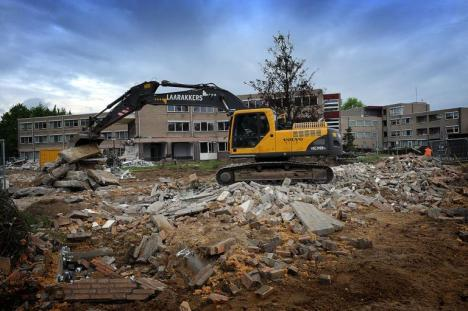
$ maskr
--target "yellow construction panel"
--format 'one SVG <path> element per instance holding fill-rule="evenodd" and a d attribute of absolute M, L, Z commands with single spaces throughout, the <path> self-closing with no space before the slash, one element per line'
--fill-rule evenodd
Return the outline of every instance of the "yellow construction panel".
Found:
<path fill-rule="evenodd" d="M 39 162 L 41 167 L 43 167 L 45 163 L 52 162 L 56 161 L 58 158 L 58 154 L 59 156 L 60 149 L 41 149 L 39 153 Z"/>

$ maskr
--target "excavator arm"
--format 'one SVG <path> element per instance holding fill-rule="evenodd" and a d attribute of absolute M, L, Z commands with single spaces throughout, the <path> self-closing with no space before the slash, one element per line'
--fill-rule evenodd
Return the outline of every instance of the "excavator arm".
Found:
<path fill-rule="evenodd" d="M 145 82 L 134 86 L 107 106 L 95 116 L 90 117 L 89 124 L 86 133 L 81 133 L 74 141 L 75 146 L 93 143 L 100 143 L 103 139 L 99 136 L 103 130 L 132 113 L 141 109 L 146 105 L 165 106 L 169 105 L 182 106 L 195 106 L 214 107 L 225 111 L 230 114 L 237 110 L 246 108 L 240 99 L 233 94 L 211 83 L 207 84 L 184 84 L 171 82 L 164 80 L 160 82 L 154 81 Z M 166 93 L 155 93 L 160 86 L 167 87 L 184 88 L 189 90 L 185 91 Z M 102 118 L 99 117 L 106 112 L 108 113 Z"/>

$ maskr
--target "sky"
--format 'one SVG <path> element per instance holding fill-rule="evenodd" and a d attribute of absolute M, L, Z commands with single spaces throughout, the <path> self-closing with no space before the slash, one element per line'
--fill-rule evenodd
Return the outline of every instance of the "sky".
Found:
<path fill-rule="evenodd" d="M 468 0 L 423 0 L 253 1 L 192 0 L 182 1 L 116 1 L 0 0 L 0 114 L 19 102 L 33 105 L 39 102 L 66 108 L 74 113 L 97 112 L 134 85 L 149 80 L 167 80 L 184 83 L 212 82 L 236 94 L 252 93 L 253 89 L 244 82 L 262 77 L 261 64 L 268 55 L 266 50 L 273 45 L 272 36 L 279 32 L 289 33 L 295 46 L 294 56 L 306 60 L 306 66 L 314 75 L 314 86 L 330 93 L 340 92 L 343 98 L 357 97 L 367 105 L 383 105 L 420 100 L 428 102 L 433 110 L 454 107 L 468 107 Z"/>

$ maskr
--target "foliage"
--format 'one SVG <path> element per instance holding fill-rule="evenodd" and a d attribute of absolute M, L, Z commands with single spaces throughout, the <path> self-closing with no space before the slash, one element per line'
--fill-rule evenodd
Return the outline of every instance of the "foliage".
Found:
<path fill-rule="evenodd" d="M 266 105 L 272 108 L 279 114 L 285 114 L 287 119 L 296 121 L 299 116 L 308 120 L 317 120 L 319 116 L 319 106 L 309 106 L 304 107 L 294 99 L 309 96 L 314 94 L 311 80 L 314 74 L 307 74 L 308 69 L 304 67 L 305 60 L 296 58 L 293 55 L 294 47 L 289 34 L 285 35 L 279 33 L 273 37 L 274 45 L 268 51 L 270 58 L 265 60 L 262 66 L 263 78 L 247 82 L 260 96 Z"/>
<path fill-rule="evenodd" d="M 352 108 L 361 107 L 365 107 L 365 104 L 364 106 L 363 102 L 356 98 L 352 97 L 351 97 L 347 99 L 343 105 L 342 103 L 341 110 L 347 110 Z"/>
<path fill-rule="evenodd" d="M 66 114 L 66 110 L 63 108 L 57 108 L 55 105 L 53 109 L 49 108 L 43 104 L 40 104 L 34 107 L 28 108 L 24 104 L 18 103 L 12 107 L 9 111 L 3 114 L 0 121 L 0 139 L 5 139 L 6 158 L 13 157 L 18 155 L 17 145 L 18 141 L 18 118 L 40 117 L 47 116 L 62 115 Z"/>
<path fill-rule="evenodd" d="M 352 128 L 350 127 L 348 127 L 343 137 L 343 139 L 345 143 L 343 147 L 346 152 L 349 152 L 354 150 L 355 149 L 354 142 L 354 136 L 352 132 Z"/>

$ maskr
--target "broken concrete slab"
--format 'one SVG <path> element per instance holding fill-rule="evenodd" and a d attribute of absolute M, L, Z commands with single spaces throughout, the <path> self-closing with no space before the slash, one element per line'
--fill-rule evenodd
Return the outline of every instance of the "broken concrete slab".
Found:
<path fill-rule="evenodd" d="M 58 180 L 54 182 L 53 185 L 56 188 L 68 188 L 74 190 L 84 190 L 86 189 L 86 185 L 82 182 L 77 180 Z"/>
<path fill-rule="evenodd" d="M 170 232 L 175 230 L 175 228 L 168 220 L 164 215 L 158 214 L 160 215 L 153 215 L 151 216 L 151 220 L 158 228 L 161 232 L 163 230 L 167 232 Z"/>
<path fill-rule="evenodd" d="M 155 233 L 150 236 L 144 236 L 139 246 L 138 247 L 138 252 L 135 256 L 135 252 L 133 257 L 136 257 L 136 261 L 139 262 L 147 262 L 150 257 L 159 249 L 162 244 L 162 241 L 158 234 Z"/>
<path fill-rule="evenodd" d="M 230 194 L 230 192 L 228 191 L 224 191 L 217 197 L 217 201 L 220 202 L 224 202 Z"/>
<path fill-rule="evenodd" d="M 29 187 L 25 188 L 19 189 L 14 193 L 13 197 L 16 198 L 20 198 L 30 196 L 42 196 L 51 193 L 53 190 L 49 188 L 43 187 Z"/>
<path fill-rule="evenodd" d="M 300 220 L 301 222 L 309 231 L 318 235 L 327 235 L 339 230 L 340 230 L 345 226 L 342 222 L 325 213 L 318 210 L 314 205 L 302 202 L 296 201 L 291 204 L 296 215 Z"/>
<path fill-rule="evenodd" d="M 118 178 L 116 176 L 109 172 L 101 170 L 94 170 L 91 169 L 87 170 L 87 175 L 100 185 L 102 186 L 115 185 L 120 185 Z"/>
<path fill-rule="evenodd" d="M 264 298 L 268 296 L 272 293 L 273 293 L 274 289 L 273 287 L 266 285 L 264 285 L 258 289 L 258 290 L 254 293 L 260 297 Z"/>
<path fill-rule="evenodd" d="M 106 221 L 102 227 L 102 229 L 109 229 L 113 226 L 116 221 L 117 220 L 110 219 Z"/>
<path fill-rule="evenodd" d="M 198 271 L 198 272 L 193 278 L 190 283 L 191 286 L 201 287 L 211 276 L 214 272 L 213 267 L 211 264 L 208 264 Z"/>
<path fill-rule="evenodd" d="M 140 287 L 147 289 L 151 289 L 154 291 L 163 292 L 168 286 L 162 282 L 153 278 L 141 277 L 135 279 L 136 282 L 142 286 Z"/>
<path fill-rule="evenodd" d="M 67 180 L 71 180 L 86 181 L 88 178 L 88 176 L 86 172 L 84 171 L 68 171 L 65 176 L 66 181 Z"/>
<path fill-rule="evenodd" d="M 74 164 L 70 164 L 66 163 L 55 168 L 50 171 L 50 175 L 56 179 L 59 179 L 64 176 L 71 170 L 75 169 L 75 165 Z"/>
<path fill-rule="evenodd" d="M 60 159 L 68 163 L 73 163 L 78 161 L 82 159 L 88 158 L 100 154 L 100 150 L 98 146 L 94 144 L 87 144 L 89 145 L 85 145 L 74 147 L 68 148 L 61 151 L 59 154 Z"/>
<path fill-rule="evenodd" d="M 68 240 L 76 242 L 85 240 L 91 237 L 92 236 L 91 232 L 75 232 L 77 233 L 73 233 L 67 234 L 67 238 Z"/>
<path fill-rule="evenodd" d="M 211 293 L 208 297 L 208 299 L 212 301 L 214 303 L 223 303 L 229 301 L 229 297 L 227 297 L 227 296 L 215 293 Z"/>
<path fill-rule="evenodd" d="M 72 204 L 82 202 L 84 200 L 82 196 L 71 196 L 66 198 L 63 200 L 67 203 Z"/>
<path fill-rule="evenodd" d="M 157 201 L 148 206 L 146 210 L 148 213 L 157 214 L 163 210 L 165 206 L 165 203 L 160 201 Z"/>

